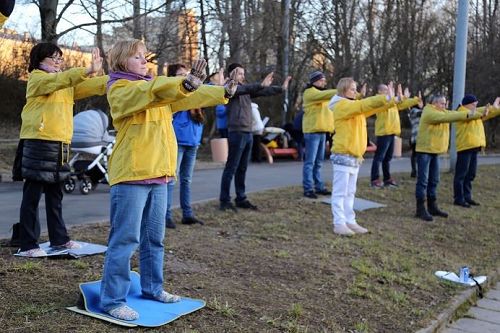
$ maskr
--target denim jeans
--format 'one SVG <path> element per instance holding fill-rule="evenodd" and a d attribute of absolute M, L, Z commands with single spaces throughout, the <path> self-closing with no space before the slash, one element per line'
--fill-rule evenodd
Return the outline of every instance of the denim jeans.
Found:
<path fill-rule="evenodd" d="M 180 184 L 180 204 L 184 218 L 193 217 L 193 212 L 191 206 L 191 189 L 192 177 L 197 155 L 198 146 L 194 146 L 178 145 L 177 168 L 178 180 Z M 167 208 L 166 219 L 171 219 L 172 217 L 171 206 L 172 208 L 173 194 L 175 185 L 175 181 L 168 182 L 168 189 Z"/>
<path fill-rule="evenodd" d="M 384 136 L 377 136 L 377 148 L 373 160 L 371 170 L 371 181 L 379 179 L 379 172 L 380 164 L 382 164 L 383 177 L 383 181 L 387 181 L 391 179 L 390 168 L 390 162 L 393 156 L 394 142 L 394 135 L 386 135 Z"/>
<path fill-rule="evenodd" d="M 222 202 L 228 202 L 231 200 L 230 195 L 230 188 L 231 182 L 234 176 L 235 181 L 236 201 L 239 202 L 246 200 L 245 187 L 245 180 L 247 167 L 250 159 L 253 140 L 253 136 L 251 132 L 231 131 L 230 130 L 228 138 L 228 158 L 223 172 L 221 181 L 220 200 Z"/>
<path fill-rule="evenodd" d="M 320 191 L 324 190 L 324 184 L 321 178 L 321 172 L 322 162 L 324 159 L 325 151 L 326 133 L 304 133 L 305 149 L 305 155 L 303 167 L 303 187 L 304 193 L 314 191 L 312 190 Z"/>
<path fill-rule="evenodd" d="M 454 181 L 454 201 L 462 203 L 465 201 L 470 201 L 472 198 L 472 182 L 476 176 L 477 166 L 477 160 L 478 148 L 466 150 L 457 153 L 457 158 L 455 170 Z"/>
<path fill-rule="evenodd" d="M 424 200 L 427 194 L 427 198 L 436 198 L 436 194 L 437 186 L 439 182 L 439 157 L 437 154 L 421 153 L 417 152 L 417 171 L 416 194 L 416 199 Z"/>
<path fill-rule="evenodd" d="M 135 251 L 139 246 L 139 255 L 142 293 L 146 296 L 152 297 L 159 295 L 163 289 L 163 264 L 164 250 L 163 243 L 165 231 L 165 219 L 167 196 L 167 184 L 144 185 L 128 184 L 118 184 L 112 186 L 110 190 L 110 222 L 111 226 L 104 263 L 104 267 L 100 293 L 100 303 L 104 311 L 109 311 L 124 304 L 130 287 L 130 260 Z"/>

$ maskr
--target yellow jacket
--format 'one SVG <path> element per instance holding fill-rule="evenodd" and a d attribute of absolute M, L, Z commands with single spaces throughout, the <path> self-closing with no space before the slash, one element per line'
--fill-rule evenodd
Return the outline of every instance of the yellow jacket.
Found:
<path fill-rule="evenodd" d="M 400 103 L 394 106 L 388 108 L 383 112 L 377 113 L 376 117 L 375 126 L 375 136 L 396 135 L 400 136 L 401 131 L 399 111 L 407 109 L 413 106 L 418 104 L 420 98 L 414 97 L 416 98 L 408 98 L 404 100 Z"/>
<path fill-rule="evenodd" d="M 86 68 L 74 68 L 63 72 L 55 73 L 50 73 L 40 70 L 35 70 L 31 72 L 27 83 L 26 102 L 21 114 L 22 122 L 20 134 L 20 139 L 37 139 L 53 141 L 59 141 L 70 144 L 73 132 L 73 109 L 74 101 L 80 99 L 96 95 L 104 95 L 106 92 L 106 84 L 109 76 L 101 76 L 93 78 L 86 78 L 85 72 Z"/>
<path fill-rule="evenodd" d="M 458 152 L 474 148 L 485 147 L 486 145 L 485 131 L 484 130 L 483 121 L 493 118 L 500 115 L 500 109 L 496 109 L 492 108 L 487 116 L 481 119 L 468 120 L 457 122 L 456 127 L 456 144 Z M 482 114 L 485 112 L 485 107 L 480 107 L 482 108 L 477 108 L 476 112 Z M 469 111 L 466 107 L 460 106 L 457 111 L 465 112 Z"/>
<path fill-rule="evenodd" d="M 303 99 L 304 114 L 303 119 L 303 132 L 307 133 L 326 132 L 333 133 L 334 129 L 334 119 L 333 112 L 328 108 L 328 104 L 331 98 L 336 95 L 337 89 L 320 90 L 313 86 L 304 90 Z"/>
<path fill-rule="evenodd" d="M 437 154 L 445 153 L 448 149 L 449 141 L 449 123 L 470 119 L 477 119 L 481 117 L 479 113 L 469 118 L 466 117 L 468 112 L 460 111 L 439 110 L 431 104 L 429 104 L 424 107 L 420 121 L 418 134 L 416 141 L 416 151 L 424 153 Z"/>
<path fill-rule="evenodd" d="M 7 17 L 0 13 L 0 29 L 1 29 L 6 21 L 7 21 L 8 17 Z"/>
<path fill-rule="evenodd" d="M 203 85 L 193 93 L 189 93 L 181 85 L 183 78 L 159 76 L 150 81 L 131 81 L 123 79 L 118 80 L 109 88 L 107 97 L 110 104 L 114 127 L 117 131 L 116 143 L 109 161 L 109 181 L 111 185 L 127 181 L 135 181 L 167 176 L 172 177 L 176 175 L 177 144 L 172 124 L 172 112 L 224 104 L 228 102 L 224 95 L 224 87 Z"/>
<path fill-rule="evenodd" d="M 386 95 L 380 95 L 358 100 L 350 100 L 339 96 L 335 96 L 330 103 L 330 107 L 334 112 L 336 132 L 333 138 L 333 143 L 332 152 L 339 154 L 347 154 L 361 159 L 367 148 L 367 139 L 366 118 L 367 114 L 373 114 L 374 109 L 382 111 L 384 106 L 391 107 L 395 105 L 393 100 L 387 101 Z"/>

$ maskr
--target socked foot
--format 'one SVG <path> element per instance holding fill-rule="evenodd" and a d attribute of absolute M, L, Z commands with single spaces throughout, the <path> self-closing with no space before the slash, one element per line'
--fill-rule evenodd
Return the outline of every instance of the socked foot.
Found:
<path fill-rule="evenodd" d="M 139 318 L 139 314 L 134 310 L 126 305 L 121 306 L 113 309 L 109 311 L 108 310 L 108 314 L 115 318 L 122 320 L 131 321 L 136 320 Z"/>

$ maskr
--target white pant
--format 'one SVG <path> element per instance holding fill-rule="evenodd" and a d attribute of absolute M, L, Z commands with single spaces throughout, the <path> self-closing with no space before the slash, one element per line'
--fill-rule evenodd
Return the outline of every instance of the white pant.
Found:
<path fill-rule="evenodd" d="M 353 207 L 356 189 L 357 179 L 359 171 L 359 166 L 355 167 L 351 167 L 333 164 L 332 196 L 331 205 L 334 225 L 349 224 L 356 223 L 355 214 Z"/>

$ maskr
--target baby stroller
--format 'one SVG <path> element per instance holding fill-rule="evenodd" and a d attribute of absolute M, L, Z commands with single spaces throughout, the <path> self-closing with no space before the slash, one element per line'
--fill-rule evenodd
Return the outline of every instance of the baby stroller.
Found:
<path fill-rule="evenodd" d="M 66 193 L 72 193 L 75 189 L 79 181 L 79 191 L 85 195 L 96 188 L 99 183 L 108 183 L 107 164 L 108 158 L 111 154 L 115 141 L 115 137 L 109 134 L 107 130 L 108 124 L 108 117 L 102 110 L 88 110 L 78 113 L 74 118 L 74 128 L 71 146 L 71 151 L 76 153 L 69 162 L 72 170 L 71 176 L 64 182 L 63 189 Z M 80 159 L 83 155 L 91 158 Z"/>

